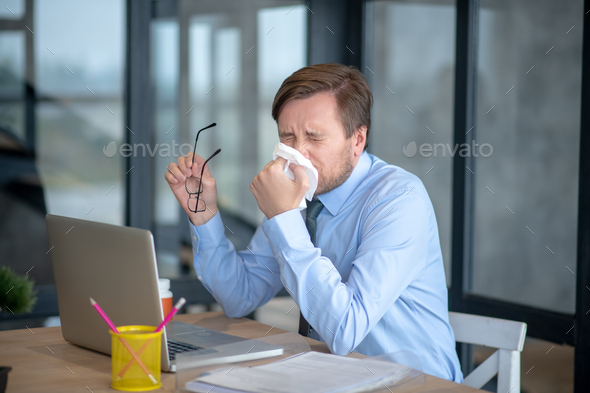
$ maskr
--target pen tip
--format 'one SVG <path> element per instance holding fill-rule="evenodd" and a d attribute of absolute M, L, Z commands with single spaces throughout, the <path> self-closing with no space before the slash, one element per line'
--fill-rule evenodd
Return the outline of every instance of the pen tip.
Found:
<path fill-rule="evenodd" d="M 91 296 L 90 299 L 91 305 L 93 305 L 93 307 L 96 303 L 96 302 Z"/>

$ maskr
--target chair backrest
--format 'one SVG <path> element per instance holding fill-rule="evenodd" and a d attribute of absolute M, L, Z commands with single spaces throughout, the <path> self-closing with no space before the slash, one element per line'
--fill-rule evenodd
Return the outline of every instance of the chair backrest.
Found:
<path fill-rule="evenodd" d="M 474 388 L 480 388 L 497 374 L 498 378 L 498 392 L 520 393 L 520 356 L 525 340 L 527 327 L 526 323 L 454 312 L 449 312 L 449 321 L 454 331 L 456 342 L 474 344 L 499 349 L 465 378 L 463 383 Z"/>

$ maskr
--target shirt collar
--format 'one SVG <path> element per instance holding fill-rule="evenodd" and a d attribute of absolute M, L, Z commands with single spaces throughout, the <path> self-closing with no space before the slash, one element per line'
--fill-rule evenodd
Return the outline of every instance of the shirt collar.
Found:
<path fill-rule="evenodd" d="M 337 214 L 344 203 L 352 194 L 360 184 L 364 180 L 370 169 L 371 164 L 371 160 L 367 152 L 365 150 L 359 158 L 357 164 L 348 178 L 344 183 L 329 192 L 318 196 L 318 198 L 329 212 L 334 216 Z"/>

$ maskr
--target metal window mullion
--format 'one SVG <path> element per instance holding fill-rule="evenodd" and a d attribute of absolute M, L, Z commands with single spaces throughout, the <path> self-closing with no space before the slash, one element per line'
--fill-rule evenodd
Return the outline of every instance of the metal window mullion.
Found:
<path fill-rule="evenodd" d="M 196 135 L 189 131 L 192 127 L 190 114 L 186 114 L 191 108 L 190 76 L 189 37 L 189 31 L 191 15 L 179 9 L 178 16 L 179 42 L 179 70 L 178 93 L 177 115 L 178 123 L 178 128 L 174 132 L 181 141 L 191 141 L 188 143 L 194 143 L 194 139 Z"/>
<path fill-rule="evenodd" d="M 584 15 L 583 40 L 582 67 L 581 112 L 580 135 L 580 152 L 578 214 L 577 265 L 576 301 L 575 328 L 573 332 L 575 340 L 574 392 L 590 392 L 590 386 L 590 344 L 590 300 L 590 154 L 590 107 L 590 15 Z M 590 9 L 590 0 L 585 0 L 584 5 L 584 14 Z"/>
<path fill-rule="evenodd" d="M 365 0 L 307 0 L 305 3 L 309 10 L 307 22 L 307 59 L 309 65 L 324 63 L 338 63 L 355 66 L 365 73 L 361 68 L 363 36 L 363 32 L 365 28 L 364 17 Z"/>
<path fill-rule="evenodd" d="M 453 158 L 453 182 L 452 265 L 451 308 L 456 311 L 462 311 L 462 299 L 464 294 L 472 288 L 472 278 L 474 215 L 474 201 L 475 167 L 473 157 L 464 157 L 456 154 Z M 454 123 L 454 144 L 471 143 L 477 131 L 475 126 L 476 116 L 476 106 L 477 44 L 477 15 L 479 7 L 478 0 L 457 0 L 455 86 Z"/>
<path fill-rule="evenodd" d="M 24 112 L 25 116 L 24 122 L 25 126 L 25 139 L 27 147 L 36 155 L 36 102 L 36 86 L 35 63 L 34 36 L 30 31 L 24 29 L 25 37 L 25 110 Z M 27 0 L 25 6 L 24 25 L 34 27 L 34 13 L 33 0 Z"/>
<path fill-rule="evenodd" d="M 126 0 L 126 48 L 125 83 L 125 108 L 124 133 L 126 142 L 132 145 L 141 144 L 147 145 L 151 143 L 151 130 L 152 117 L 151 112 L 150 45 L 150 24 L 152 11 L 151 2 L 142 0 Z M 125 159 L 126 174 L 124 178 L 126 191 L 125 195 L 126 225 L 146 229 L 151 229 L 153 212 L 152 207 L 153 194 L 152 179 L 152 163 L 150 155 L 138 156 L 132 155 Z"/>
<path fill-rule="evenodd" d="M 453 159 L 453 191 L 452 214 L 452 279 L 450 293 L 450 308 L 454 311 L 465 311 L 464 296 L 472 287 L 473 275 L 473 243 L 474 233 L 475 167 L 473 157 L 462 157 L 456 154 Z M 479 0 L 457 0 L 456 9 L 456 51 L 455 74 L 454 131 L 454 143 L 458 145 L 465 143 L 470 144 L 476 133 L 475 123 L 476 119 L 477 87 L 477 53 Z M 464 374 L 469 373 L 473 368 L 471 346 L 458 344 L 457 347 Z"/>

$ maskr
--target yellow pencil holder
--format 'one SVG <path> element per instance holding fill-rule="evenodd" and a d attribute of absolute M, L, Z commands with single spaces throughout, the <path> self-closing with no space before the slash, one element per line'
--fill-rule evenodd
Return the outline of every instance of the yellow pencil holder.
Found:
<path fill-rule="evenodd" d="M 110 331 L 112 339 L 112 388 L 125 391 L 144 391 L 157 389 L 162 386 L 160 370 L 161 364 L 161 341 L 162 331 L 154 333 L 155 327 L 149 326 L 118 326 L 119 333 Z"/>

